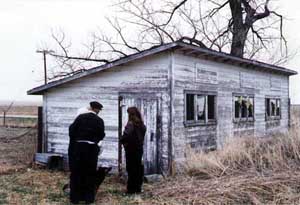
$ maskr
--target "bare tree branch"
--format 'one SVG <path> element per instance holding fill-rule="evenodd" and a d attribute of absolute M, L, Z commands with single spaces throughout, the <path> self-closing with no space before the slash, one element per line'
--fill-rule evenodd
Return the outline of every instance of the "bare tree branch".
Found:
<path fill-rule="evenodd" d="M 65 33 L 61 30 L 60 29 L 61 36 L 60 38 L 54 34 L 53 30 L 52 33 L 52 35 L 51 33 L 53 39 L 54 39 L 62 50 L 65 56 L 68 57 L 68 50 L 67 50 L 71 45 L 71 43 L 70 43 L 67 45 L 65 45 L 63 44 L 65 40 Z"/>
<path fill-rule="evenodd" d="M 176 5 L 170 13 L 170 17 L 168 19 L 166 23 L 159 25 L 161 28 L 161 26 L 165 26 L 169 24 L 172 19 L 174 14 L 176 11 L 177 10 L 187 2 L 189 0 L 185 0 L 181 1 L 178 5 Z"/>
<path fill-rule="evenodd" d="M 226 2 L 220 5 L 220 4 L 217 5 L 219 6 L 213 9 L 212 10 L 208 15 L 203 18 L 211 17 L 210 18 L 212 17 L 223 8 L 228 4 L 229 4 L 229 1 L 226 1 Z"/>
<path fill-rule="evenodd" d="M 98 62 L 109 63 L 110 61 L 106 59 L 93 59 L 88 57 L 84 57 L 68 56 L 67 54 L 67 56 L 56 54 L 50 53 L 48 54 L 54 57 L 63 58 L 67 60 L 78 60 L 89 61 Z"/>
<path fill-rule="evenodd" d="M 284 45 L 287 51 L 287 41 L 283 34 L 283 16 L 274 11 L 271 11 L 270 13 L 275 15 L 275 16 L 279 17 L 280 21 L 280 37 L 282 41 L 283 39 Z"/>
<path fill-rule="evenodd" d="M 264 45 L 264 40 L 263 39 L 257 31 L 252 27 L 251 28 L 252 33 L 256 35 L 256 36 L 260 41 L 265 49 L 266 48 L 267 48 L 265 44 Z"/>
<path fill-rule="evenodd" d="M 122 40 L 122 41 L 126 47 L 131 49 L 137 52 L 141 52 L 139 51 L 141 50 L 136 47 L 129 45 L 128 41 L 126 40 L 125 39 L 124 35 L 122 34 L 122 30 L 119 23 L 117 19 L 115 19 L 115 25 L 108 17 L 107 19 L 110 24 L 117 32 Z"/>
<path fill-rule="evenodd" d="M 57 72 L 59 78 L 65 75 L 74 74 L 77 70 L 81 71 L 88 66 L 87 62 L 96 63 L 108 63 L 116 59 L 155 46 L 184 39 L 195 45 L 229 53 L 234 56 L 269 60 L 268 58 L 274 62 L 288 56 L 287 49 L 287 42 L 284 36 L 283 25 L 283 16 L 270 9 L 271 0 L 162 0 L 158 1 L 150 0 L 114 0 L 113 3 L 118 9 L 118 17 L 106 19 L 113 31 L 105 33 L 103 29 L 98 35 L 94 34 L 90 43 L 84 45 L 87 52 L 77 56 L 71 53 L 71 42 L 67 43 L 65 34 L 61 31 L 57 36 L 52 31 L 52 37 L 56 44 L 59 52 L 49 54 L 55 58 L 58 65 L 66 68 L 61 72 Z M 272 52 L 277 42 L 281 47 L 281 54 L 277 53 L 278 60 Z"/>

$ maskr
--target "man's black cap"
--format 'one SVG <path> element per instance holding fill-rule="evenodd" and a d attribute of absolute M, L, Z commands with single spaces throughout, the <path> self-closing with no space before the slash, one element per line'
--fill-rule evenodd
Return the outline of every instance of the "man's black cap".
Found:
<path fill-rule="evenodd" d="M 103 106 L 103 105 L 96 101 L 92 101 L 91 103 L 90 101 L 90 107 L 93 109 L 97 109 L 102 110 Z"/>

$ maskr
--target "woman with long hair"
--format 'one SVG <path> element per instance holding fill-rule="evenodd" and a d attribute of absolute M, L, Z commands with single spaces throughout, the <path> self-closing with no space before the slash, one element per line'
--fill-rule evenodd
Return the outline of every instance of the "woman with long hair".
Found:
<path fill-rule="evenodd" d="M 122 136 L 120 140 L 125 150 L 126 166 L 126 170 L 128 174 L 127 187 L 127 194 L 141 193 L 144 174 L 144 167 L 142 163 L 143 149 L 144 138 L 146 131 L 146 126 L 145 126 L 139 110 L 135 107 L 130 107 L 127 109 L 128 117 L 128 121 L 126 125 Z"/>

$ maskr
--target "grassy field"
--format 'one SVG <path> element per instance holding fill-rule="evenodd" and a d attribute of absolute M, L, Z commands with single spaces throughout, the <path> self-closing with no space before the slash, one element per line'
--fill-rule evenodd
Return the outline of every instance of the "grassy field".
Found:
<path fill-rule="evenodd" d="M 300 204 L 300 125 L 295 122 L 290 133 L 285 135 L 279 135 L 262 140 L 245 138 L 236 140 L 227 144 L 222 150 L 206 153 L 193 153 L 191 150 L 183 171 L 175 176 L 171 176 L 160 182 L 148 184 L 144 184 L 144 193 L 137 196 L 124 196 L 125 182 L 113 175 L 106 178 L 97 194 L 96 204 L 217 204 Z M 8 129 L 0 128 L 0 204 L 68 204 L 68 197 L 62 192 L 62 186 L 68 182 L 68 173 L 49 171 L 31 164 L 31 160 L 34 154 L 36 133 L 35 129 Z"/>

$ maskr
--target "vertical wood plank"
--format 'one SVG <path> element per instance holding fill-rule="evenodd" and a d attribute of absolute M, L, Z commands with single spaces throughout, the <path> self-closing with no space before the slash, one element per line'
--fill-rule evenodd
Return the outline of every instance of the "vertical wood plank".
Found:
<path fill-rule="evenodd" d="M 38 108 L 38 134 L 37 138 L 38 136 L 37 143 L 37 151 L 38 153 L 42 153 L 43 151 L 43 142 L 44 144 L 43 139 L 43 108 L 44 107 L 40 106 Z"/>

